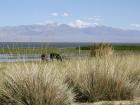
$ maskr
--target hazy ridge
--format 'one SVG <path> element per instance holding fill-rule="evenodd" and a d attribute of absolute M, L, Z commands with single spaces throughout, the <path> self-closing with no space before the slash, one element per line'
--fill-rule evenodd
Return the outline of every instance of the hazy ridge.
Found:
<path fill-rule="evenodd" d="M 58 25 L 56 24 L 48 24 L 44 25 L 27 25 L 8 27 L 0 27 L 0 41 L 3 42 L 112 42 L 135 43 L 139 43 L 140 41 L 140 31 L 136 30 L 127 30 L 105 26 L 86 27 L 84 28 L 75 28 L 65 24 Z"/>

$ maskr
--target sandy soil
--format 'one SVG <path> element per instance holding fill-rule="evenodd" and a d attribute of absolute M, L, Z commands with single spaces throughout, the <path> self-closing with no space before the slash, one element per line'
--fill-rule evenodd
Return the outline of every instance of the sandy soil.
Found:
<path fill-rule="evenodd" d="M 76 103 L 72 105 L 140 105 L 140 96 L 139 98 L 135 98 L 134 101 L 103 101 L 92 103 Z"/>

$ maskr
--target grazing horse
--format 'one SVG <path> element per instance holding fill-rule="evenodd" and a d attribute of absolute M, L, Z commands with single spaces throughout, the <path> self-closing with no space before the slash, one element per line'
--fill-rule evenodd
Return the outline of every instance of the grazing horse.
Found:
<path fill-rule="evenodd" d="M 62 58 L 59 54 L 55 53 L 50 53 L 49 55 L 49 59 L 47 55 L 48 54 L 42 54 L 41 57 L 42 61 L 48 61 L 50 58 L 50 60 L 54 60 L 54 59 L 62 61 Z"/>
<path fill-rule="evenodd" d="M 59 54 L 55 53 L 50 53 L 50 58 L 51 60 L 56 59 L 62 61 L 62 58 Z"/>
<path fill-rule="evenodd" d="M 48 60 L 47 59 L 47 54 L 42 54 L 41 57 L 42 61 Z"/>

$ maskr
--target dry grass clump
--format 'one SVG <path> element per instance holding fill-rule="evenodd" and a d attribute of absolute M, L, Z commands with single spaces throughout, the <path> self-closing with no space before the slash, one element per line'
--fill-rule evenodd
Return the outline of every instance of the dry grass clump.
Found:
<path fill-rule="evenodd" d="M 136 94 L 140 96 L 140 55 L 134 55 L 122 56 L 112 55 L 114 56 L 109 56 L 89 58 L 59 62 L 51 62 L 47 63 L 43 62 L 38 63 L 16 64 L 12 64 L 7 66 L 9 69 L 5 72 L 4 77 L 0 86 L 0 99 L 6 100 L 7 98 L 14 101 L 18 105 L 67 105 L 72 103 L 74 96 L 71 91 L 74 91 L 75 95 L 75 100 L 79 102 L 92 102 L 104 100 L 106 101 L 119 100 L 131 100 Z"/>
<path fill-rule="evenodd" d="M 133 99 L 134 96 L 138 86 L 139 86 L 140 80 L 139 82 L 140 76 L 140 61 L 137 60 L 139 59 L 128 57 L 123 58 L 117 57 L 106 57 L 102 58 L 96 58 L 89 60 L 77 61 L 73 61 L 75 62 L 68 65 L 71 65 L 73 68 L 68 67 L 68 69 L 70 69 L 66 77 L 66 82 L 69 83 L 69 86 L 74 87 L 76 95 L 76 100 L 82 102 L 91 102 L 105 100 L 129 100 Z M 135 64 L 133 63 L 131 63 L 131 61 L 135 62 Z"/>
<path fill-rule="evenodd" d="M 3 82 L 1 86 L 0 87 L 0 99 L 6 102 L 7 102 L 7 98 L 8 100 L 12 100 L 16 105 L 70 105 L 73 101 L 73 96 L 71 89 L 65 84 L 63 82 L 60 78 L 59 72 L 53 72 L 53 67 L 49 66 L 49 68 L 46 67 L 48 66 L 36 64 L 29 64 L 25 65 L 21 64 L 17 64 L 15 65 L 9 66 L 9 69 L 6 73 L 5 71 Z"/>
<path fill-rule="evenodd" d="M 97 43 L 99 44 L 95 44 L 94 46 L 91 46 L 90 51 L 90 55 L 93 56 L 99 57 L 112 55 L 113 54 L 112 45 L 111 44 L 103 43 Z"/>

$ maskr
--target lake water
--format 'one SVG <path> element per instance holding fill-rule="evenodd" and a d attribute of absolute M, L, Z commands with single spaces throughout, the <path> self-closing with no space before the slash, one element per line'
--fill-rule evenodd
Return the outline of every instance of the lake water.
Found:
<path fill-rule="evenodd" d="M 81 46 L 86 46 L 92 44 L 90 43 L 65 43 L 51 42 L 47 43 L 49 42 L 44 43 L 46 42 L 0 42 L 0 48 L 44 48 L 51 47 L 64 48 L 68 47 L 71 48 Z M 40 60 L 40 55 L 23 55 L 7 54 L 0 54 L 0 62 L 8 62 L 23 61 L 36 61 Z"/>
<path fill-rule="evenodd" d="M 0 42 L 0 48 L 40 48 L 53 47 L 62 48 L 71 47 L 86 46 L 92 44 L 90 43 L 66 43 L 62 42 L 64 43 L 52 42 L 48 42 L 50 43 L 44 42 Z"/>
<path fill-rule="evenodd" d="M 82 42 L 73 42 L 75 43 L 71 42 L 70 43 L 64 42 L 0 42 L 0 48 L 39 48 L 54 47 L 61 48 L 72 47 L 85 46 L 93 44 L 94 43 Z M 136 47 L 136 45 L 140 46 L 140 43 L 111 43 L 114 45 L 135 45 Z"/>
<path fill-rule="evenodd" d="M 10 62 L 23 61 L 39 61 L 40 59 L 40 55 L 23 55 L 9 54 L 0 54 L 0 62 Z"/>

